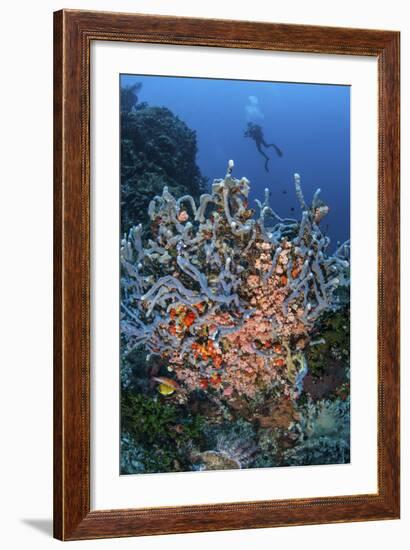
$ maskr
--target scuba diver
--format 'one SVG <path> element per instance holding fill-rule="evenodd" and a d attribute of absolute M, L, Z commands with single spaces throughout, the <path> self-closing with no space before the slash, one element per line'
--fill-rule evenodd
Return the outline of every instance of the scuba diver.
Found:
<path fill-rule="evenodd" d="M 245 132 L 244 136 L 250 138 L 254 140 L 257 148 L 260 153 L 265 159 L 265 171 L 269 172 L 268 166 L 269 158 L 261 148 L 261 144 L 266 148 L 273 147 L 279 157 L 284 156 L 282 152 L 274 143 L 268 144 L 265 142 L 263 132 L 261 126 L 248 121 L 248 126 Z"/>

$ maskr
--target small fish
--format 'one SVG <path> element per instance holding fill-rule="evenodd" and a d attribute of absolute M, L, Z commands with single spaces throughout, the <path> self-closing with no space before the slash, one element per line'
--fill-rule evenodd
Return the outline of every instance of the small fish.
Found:
<path fill-rule="evenodd" d="M 153 381 L 154 380 L 159 383 L 158 390 L 161 395 L 168 396 L 181 389 L 179 385 L 172 379 L 165 377 L 153 377 Z"/>
<path fill-rule="evenodd" d="M 285 190 L 282 191 L 283 194 L 287 194 L 287 191 Z"/>
<path fill-rule="evenodd" d="M 293 208 L 292 206 L 290 209 L 291 212 L 294 212 L 295 210 L 294 206 Z"/>
<path fill-rule="evenodd" d="M 161 395 L 167 396 L 172 395 L 175 391 L 173 388 L 165 384 L 161 384 L 158 386 L 158 390 Z"/>

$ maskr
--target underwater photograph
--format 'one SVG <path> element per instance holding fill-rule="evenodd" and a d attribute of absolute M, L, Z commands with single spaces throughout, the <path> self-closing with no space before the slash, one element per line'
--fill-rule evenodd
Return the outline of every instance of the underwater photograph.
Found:
<path fill-rule="evenodd" d="M 120 311 L 120 475 L 305 466 L 350 463 L 350 87 L 339 85 L 121 74 L 119 83 L 120 105 Z"/>

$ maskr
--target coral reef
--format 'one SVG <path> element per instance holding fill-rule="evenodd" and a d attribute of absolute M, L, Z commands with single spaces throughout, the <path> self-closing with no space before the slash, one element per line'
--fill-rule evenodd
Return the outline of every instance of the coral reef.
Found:
<path fill-rule="evenodd" d="M 127 114 L 134 110 L 136 105 L 138 101 L 138 93 L 142 87 L 142 82 L 137 82 L 127 86 L 122 86 L 120 92 L 120 101 L 121 113 Z"/>
<path fill-rule="evenodd" d="M 315 401 L 309 399 L 305 405 L 300 408 L 301 416 L 298 427 L 300 434 L 297 444 L 286 452 L 284 456 L 284 464 L 289 465 L 300 465 L 337 464 L 350 462 L 350 398 L 332 400 L 326 399 Z"/>
<path fill-rule="evenodd" d="M 192 456 L 193 463 L 200 462 L 199 470 L 213 470 L 240 469 L 249 465 L 252 461 L 257 448 L 252 440 L 246 441 L 230 439 L 220 435 L 217 440 L 216 449 L 204 451 Z"/>
<path fill-rule="evenodd" d="M 189 452 L 193 445 L 199 445 L 202 438 L 202 428 L 203 420 L 201 415 L 187 416 L 185 410 L 170 402 L 164 402 L 156 397 L 140 394 L 124 389 L 121 396 L 121 473 L 142 473 L 174 471 L 182 471 L 190 468 Z"/>
<path fill-rule="evenodd" d="M 177 195 L 189 193 L 197 200 L 205 188 L 206 180 L 201 175 L 196 162 L 197 145 L 196 140 L 196 133 L 167 108 L 150 106 L 146 103 L 137 103 L 141 84 L 136 84 L 130 87 L 121 89 L 121 230 L 127 231 L 138 222 L 144 225 L 148 222 L 147 210 L 151 198 L 156 194 L 162 192 L 163 186 L 168 185 L 169 190 Z"/>
<path fill-rule="evenodd" d="M 316 192 L 309 206 L 305 200 L 298 173 L 294 178 L 296 196 L 301 208 L 300 219 L 283 218 L 269 205 L 267 189 L 263 201 L 256 200 L 256 210 L 248 206 L 250 183 L 246 178 L 237 179 L 232 176 L 234 165 L 230 160 L 225 178 L 213 181 L 211 192 L 199 196 L 172 193 L 170 187 L 162 187 L 147 206 L 149 231 L 141 224 L 125 232 L 121 245 L 121 349 L 122 355 L 121 472 L 130 473 L 249 468 L 311 464 L 344 463 L 350 461 L 349 347 L 350 244 L 342 243 L 333 254 L 328 253 L 329 239 L 322 233 L 320 223 L 329 210 Z"/>
<path fill-rule="evenodd" d="M 343 364 L 349 364 L 350 322 L 350 307 L 347 305 L 335 311 L 326 311 L 320 318 L 316 324 L 311 334 L 311 344 L 307 350 L 307 358 L 309 365 L 309 369 L 312 373 L 317 374 L 322 372 L 326 364 L 337 361 Z"/>
<path fill-rule="evenodd" d="M 193 465 L 193 469 L 201 471 L 206 470 L 215 470 L 238 469 L 250 467 L 255 459 L 255 455 L 258 449 L 256 441 L 256 433 L 252 424 L 243 420 L 239 420 L 235 422 L 220 422 L 215 424 L 209 423 L 203 425 L 203 450 L 192 448 L 190 455 Z"/>
<path fill-rule="evenodd" d="M 310 206 L 305 202 L 298 173 L 294 177 L 296 194 L 301 208 L 301 220 L 281 218 L 269 205 L 267 189 L 263 203 L 257 200 L 258 214 L 248 207 L 250 183 L 246 178 L 237 179 L 232 176 L 233 162 L 230 160 L 225 178 L 214 181 L 211 193 L 201 195 L 199 201 L 187 194 L 176 198 L 167 186 L 151 200 L 148 209 L 152 235 L 143 244 L 142 225 L 132 227 L 124 237 L 121 248 L 122 274 L 122 297 L 121 302 L 122 332 L 125 354 L 142 345 L 149 357 L 158 356 L 167 366 L 168 375 L 182 389 L 176 393 L 179 403 L 185 403 L 193 391 L 206 392 L 218 399 L 227 401 L 243 396 L 252 400 L 262 393 L 270 392 L 282 399 L 297 400 L 303 391 L 303 382 L 308 370 L 307 351 L 313 343 L 314 326 L 324 314 L 336 312 L 344 306 L 349 287 L 349 243 L 343 243 L 334 254 L 328 254 L 329 239 L 321 233 L 320 222 L 328 209 L 319 198 L 320 189 L 316 191 Z"/>

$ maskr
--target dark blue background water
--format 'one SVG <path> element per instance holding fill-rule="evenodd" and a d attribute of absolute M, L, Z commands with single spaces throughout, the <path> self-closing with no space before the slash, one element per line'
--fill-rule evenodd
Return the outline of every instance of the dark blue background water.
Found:
<path fill-rule="evenodd" d="M 150 105 L 167 107 L 197 133 L 198 151 L 197 162 L 203 175 L 211 180 L 224 177 L 229 159 L 233 159 L 235 163 L 233 175 L 237 177 L 246 176 L 251 182 L 251 205 L 254 198 L 263 198 L 264 188 L 268 187 L 271 193 L 271 205 L 280 215 L 299 218 L 300 213 L 294 190 L 293 173 L 300 173 L 305 200 L 309 203 L 313 194 L 318 187 L 322 189 L 321 198 L 331 208 L 329 213 L 322 223 L 322 228 L 331 238 L 330 251 L 334 249 L 337 241 L 344 241 L 350 237 L 350 88 L 345 86 L 208 79 L 194 78 L 121 75 L 121 85 L 130 85 L 136 82 L 142 82 L 142 88 L 138 95 L 140 101 L 147 101 Z M 262 126 L 266 143 L 274 142 L 283 152 L 283 157 L 279 158 L 271 147 L 265 151 L 270 157 L 268 174 L 264 168 L 265 161 L 257 150 L 253 140 L 243 136 L 249 120 Z"/>

